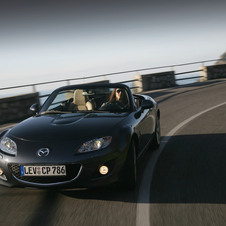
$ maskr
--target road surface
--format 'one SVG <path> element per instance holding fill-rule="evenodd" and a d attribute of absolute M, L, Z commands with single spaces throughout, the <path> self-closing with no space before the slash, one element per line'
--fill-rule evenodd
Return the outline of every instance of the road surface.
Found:
<path fill-rule="evenodd" d="M 27 188 L 14 188 L 0 187 L 0 225 L 21 225 L 26 226 L 43 225 L 124 225 L 134 226 L 140 225 L 226 225 L 226 166 L 225 162 L 226 154 L 226 80 L 222 79 L 173 88 L 149 92 L 146 93 L 155 98 L 159 103 L 161 114 L 162 142 L 159 150 L 147 152 L 139 162 L 138 175 L 138 186 L 133 192 L 119 189 L 65 190 L 58 191 L 52 190 L 43 190 Z"/>

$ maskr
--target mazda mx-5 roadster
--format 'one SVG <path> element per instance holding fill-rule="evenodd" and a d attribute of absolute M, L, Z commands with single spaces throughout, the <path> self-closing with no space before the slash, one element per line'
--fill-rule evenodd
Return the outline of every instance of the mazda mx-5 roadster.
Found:
<path fill-rule="evenodd" d="M 129 87 L 123 84 L 117 83 L 92 83 L 94 84 L 72 85 L 59 88 L 52 92 L 42 106 L 36 103 L 32 105 L 30 109 L 33 113 L 33 116 L 19 123 L 14 127 L 8 130 L 4 131 L 0 135 L 0 184 L 11 187 L 15 186 L 24 187 L 30 187 L 49 188 L 53 187 L 66 188 L 82 188 L 115 185 L 130 189 L 136 187 L 137 160 L 141 157 L 145 150 L 152 149 L 157 149 L 160 144 L 160 111 L 156 102 L 151 97 L 144 95 L 133 94 Z"/>

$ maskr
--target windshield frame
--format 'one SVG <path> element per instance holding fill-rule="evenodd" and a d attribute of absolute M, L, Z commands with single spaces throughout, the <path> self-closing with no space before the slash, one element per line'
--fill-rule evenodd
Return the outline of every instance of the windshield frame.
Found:
<path fill-rule="evenodd" d="M 97 113 L 105 112 L 103 113 L 110 112 L 114 112 L 118 113 L 123 112 L 130 112 L 135 110 L 135 104 L 133 96 L 131 91 L 129 87 L 123 84 L 119 83 L 102 83 L 98 84 L 89 84 L 77 85 L 73 85 L 61 87 L 52 92 L 51 94 L 44 103 L 39 112 L 39 114 L 47 114 L 48 112 L 53 114 L 55 113 L 53 112 L 58 110 L 54 108 L 52 113 L 50 108 L 49 110 L 49 107 L 53 101 L 54 101 L 58 94 L 68 91 L 78 89 L 82 89 L 86 90 L 91 89 L 98 89 L 102 88 L 111 89 L 120 88 L 125 90 L 128 100 L 129 107 L 128 108 L 121 111 L 121 110 L 112 111 L 95 109 L 96 110 L 83 110 L 67 111 L 63 111 L 62 109 L 62 114 L 68 113 L 72 114 L 70 113 L 93 112 Z M 56 114 L 58 113 L 57 111 Z"/>

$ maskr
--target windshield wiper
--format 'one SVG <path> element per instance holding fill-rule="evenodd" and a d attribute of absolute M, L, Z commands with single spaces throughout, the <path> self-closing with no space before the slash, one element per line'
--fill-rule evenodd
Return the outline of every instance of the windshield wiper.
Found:
<path fill-rule="evenodd" d="M 61 111 L 53 110 L 48 110 L 50 111 L 45 111 L 41 113 L 40 114 L 40 115 L 51 114 L 61 114 L 72 113 L 70 112 Z"/>
<path fill-rule="evenodd" d="M 72 113 L 98 113 L 101 111 L 97 110 L 73 110 Z"/>

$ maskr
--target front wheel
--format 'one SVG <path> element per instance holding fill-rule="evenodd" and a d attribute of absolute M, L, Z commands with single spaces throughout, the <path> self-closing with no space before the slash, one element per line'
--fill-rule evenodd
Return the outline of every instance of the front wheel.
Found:
<path fill-rule="evenodd" d="M 132 140 L 128 151 L 127 160 L 124 168 L 123 177 L 121 181 L 121 187 L 129 189 L 133 189 L 136 187 L 137 173 L 137 166 L 136 151 L 135 144 L 133 140 Z"/>

